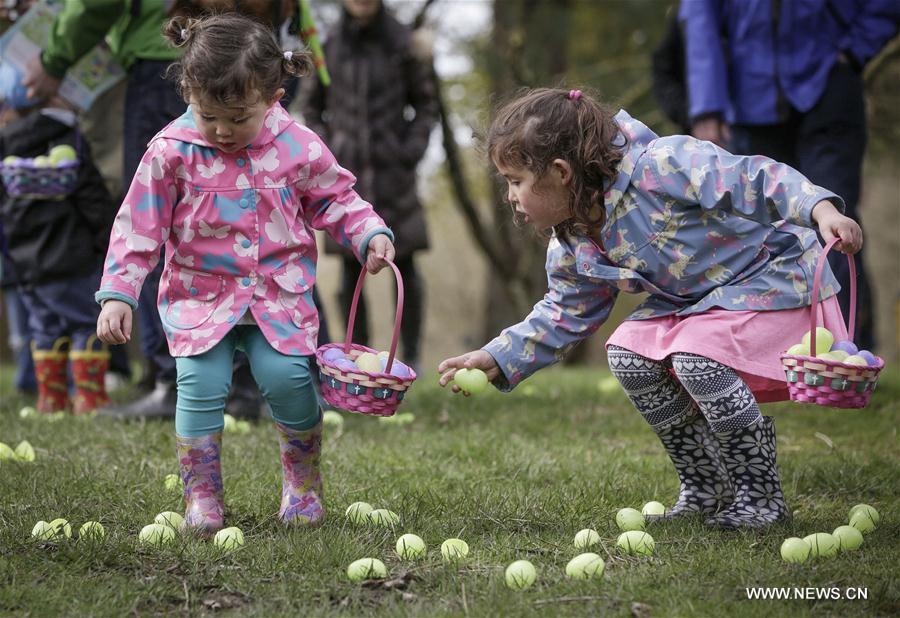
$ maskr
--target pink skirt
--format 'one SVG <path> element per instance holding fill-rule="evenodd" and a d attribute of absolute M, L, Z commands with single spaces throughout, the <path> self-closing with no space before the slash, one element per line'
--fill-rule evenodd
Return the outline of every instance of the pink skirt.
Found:
<path fill-rule="evenodd" d="M 734 311 L 716 309 L 683 317 L 669 316 L 645 320 L 626 320 L 612 334 L 605 344 L 621 347 L 651 359 L 662 360 L 676 352 L 686 352 L 707 357 L 735 369 L 751 390 L 759 403 L 789 400 L 789 396 L 780 357 L 787 348 L 800 341 L 803 334 L 809 331 L 809 307 L 772 311 Z M 817 324 L 833 332 L 836 341 L 848 339 L 847 327 L 835 295 L 819 303 L 820 318 Z"/>

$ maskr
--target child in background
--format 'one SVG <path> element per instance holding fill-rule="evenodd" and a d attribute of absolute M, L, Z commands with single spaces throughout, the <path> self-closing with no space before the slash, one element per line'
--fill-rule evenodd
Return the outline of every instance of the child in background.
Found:
<path fill-rule="evenodd" d="M 80 161 L 74 186 L 66 195 L 47 197 L 29 193 L 21 194 L 0 182 L 0 214 L 6 246 L 6 257 L 16 277 L 23 308 L 27 314 L 38 393 L 36 409 L 44 414 L 71 409 L 77 414 L 88 413 L 108 402 L 104 382 L 110 356 L 94 335 L 98 309 L 91 294 L 100 281 L 101 268 L 116 207 L 91 157 L 88 144 L 77 136 L 76 116 L 73 108 L 58 96 L 45 103 L 28 99 L 21 83 L 22 73 L 9 64 L 3 62 L 0 66 L 0 97 L 5 108 L 0 125 L 0 156 L 11 171 L 20 159 L 47 155 L 54 147 L 66 146 Z M 68 376 L 70 364 L 74 391 L 71 407 L 69 401 Z"/>
<path fill-rule="evenodd" d="M 374 274 L 393 258 L 392 232 L 353 189 L 354 177 L 338 165 L 328 148 L 312 131 L 293 120 L 280 104 L 286 77 L 304 73 L 310 64 L 306 52 L 281 50 L 272 32 L 260 23 L 233 13 L 199 19 L 173 18 L 164 32 L 185 54 L 173 67 L 188 110 L 152 139 L 115 220 L 105 272 L 97 298 L 103 306 L 96 330 L 103 341 L 120 344 L 130 337 L 132 315 L 144 277 L 154 266 L 162 243 L 167 249 L 158 307 L 177 370 L 176 440 L 186 505 L 185 525 L 205 536 L 225 525 L 220 457 L 224 407 L 232 374 L 232 358 L 237 348 L 246 352 L 255 378 L 276 422 L 284 476 L 279 517 L 285 524 L 316 525 L 324 518 L 319 460 L 322 428 L 314 359 L 319 319 L 311 296 L 318 258 L 313 229 L 323 229 L 353 252 Z"/>
<path fill-rule="evenodd" d="M 508 391 L 539 369 L 556 362 L 605 322 L 620 291 L 650 295 L 607 340 L 608 364 L 637 409 L 659 437 L 681 479 L 680 496 L 666 519 L 696 513 L 707 515 L 706 524 L 724 528 L 763 527 L 789 516 L 777 471 L 773 420 L 760 414 L 758 402 L 788 399 L 780 361 L 786 335 L 807 331 L 814 267 L 822 249 L 812 228 L 817 227 L 826 242 L 839 236 L 838 248 L 851 255 L 862 248 L 861 227 L 840 213 L 841 198 L 811 183 L 790 167 L 761 156 L 734 156 L 711 143 L 685 136 L 659 137 L 624 111 L 615 114 L 579 90 L 539 89 L 528 92 L 500 109 L 487 136 L 488 155 L 508 184 L 508 198 L 517 215 L 542 232 L 551 231 L 547 260 L 549 291 L 522 322 L 508 328 L 481 349 L 439 363 L 440 385 L 446 386 L 460 367 L 483 369 L 498 389 Z M 827 269 L 822 286 L 824 325 L 840 340 L 848 336 L 836 299 L 837 283 Z"/>

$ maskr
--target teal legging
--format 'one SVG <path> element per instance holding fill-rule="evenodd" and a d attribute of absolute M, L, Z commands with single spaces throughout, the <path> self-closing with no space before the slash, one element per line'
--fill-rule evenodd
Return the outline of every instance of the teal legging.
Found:
<path fill-rule="evenodd" d="M 196 437 L 222 431 L 224 424 L 224 407 L 231 384 L 235 350 L 243 350 L 247 355 L 254 378 L 269 406 L 272 417 L 278 422 L 293 429 L 304 430 L 315 426 L 320 420 L 319 402 L 315 378 L 316 372 L 313 356 L 289 356 L 280 353 L 270 345 L 257 326 L 236 326 L 213 348 L 200 355 L 176 358 L 177 378 L 177 398 L 175 424 L 177 436 Z"/>

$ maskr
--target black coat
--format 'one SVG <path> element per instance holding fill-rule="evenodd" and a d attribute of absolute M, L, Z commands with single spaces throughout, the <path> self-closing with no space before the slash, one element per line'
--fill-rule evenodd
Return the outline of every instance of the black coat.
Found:
<path fill-rule="evenodd" d="M 91 158 L 87 142 L 82 138 L 77 144 L 81 161 L 75 190 L 63 199 L 45 200 L 10 196 L 0 182 L 0 212 L 8 255 L 20 284 L 25 286 L 92 274 L 98 271 L 105 255 L 116 206 Z M 76 133 L 74 129 L 37 111 L 0 128 L 0 158 L 8 156 L 33 157 L 47 153 L 54 146 L 61 144 L 76 146 Z"/>
<path fill-rule="evenodd" d="M 429 246 L 424 212 L 416 194 L 416 166 L 426 150 L 430 133 L 437 119 L 437 103 L 430 59 L 416 57 L 411 46 L 412 32 L 383 9 L 366 28 L 359 28 L 345 12 L 341 21 L 325 42 L 324 49 L 332 82 L 327 90 L 319 82 L 304 106 L 304 116 L 309 126 L 320 135 L 332 151 L 339 163 L 357 176 L 356 190 L 371 203 L 395 234 L 395 246 L 399 258 Z M 327 248 L 333 254 L 338 246 L 329 240 Z"/>

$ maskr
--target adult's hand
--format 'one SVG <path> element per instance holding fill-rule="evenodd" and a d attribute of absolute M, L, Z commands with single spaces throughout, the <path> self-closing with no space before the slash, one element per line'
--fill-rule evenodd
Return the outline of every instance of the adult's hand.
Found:
<path fill-rule="evenodd" d="M 691 128 L 692 135 L 698 139 L 709 141 L 723 148 L 727 147 L 731 137 L 728 125 L 722 119 L 712 116 L 695 121 Z"/>
<path fill-rule="evenodd" d="M 40 55 L 33 58 L 27 65 L 25 75 L 21 83 L 27 88 L 26 94 L 29 99 L 35 99 L 42 100 L 50 98 L 56 95 L 61 84 L 61 80 L 49 75 L 45 70 L 41 61 Z"/>

